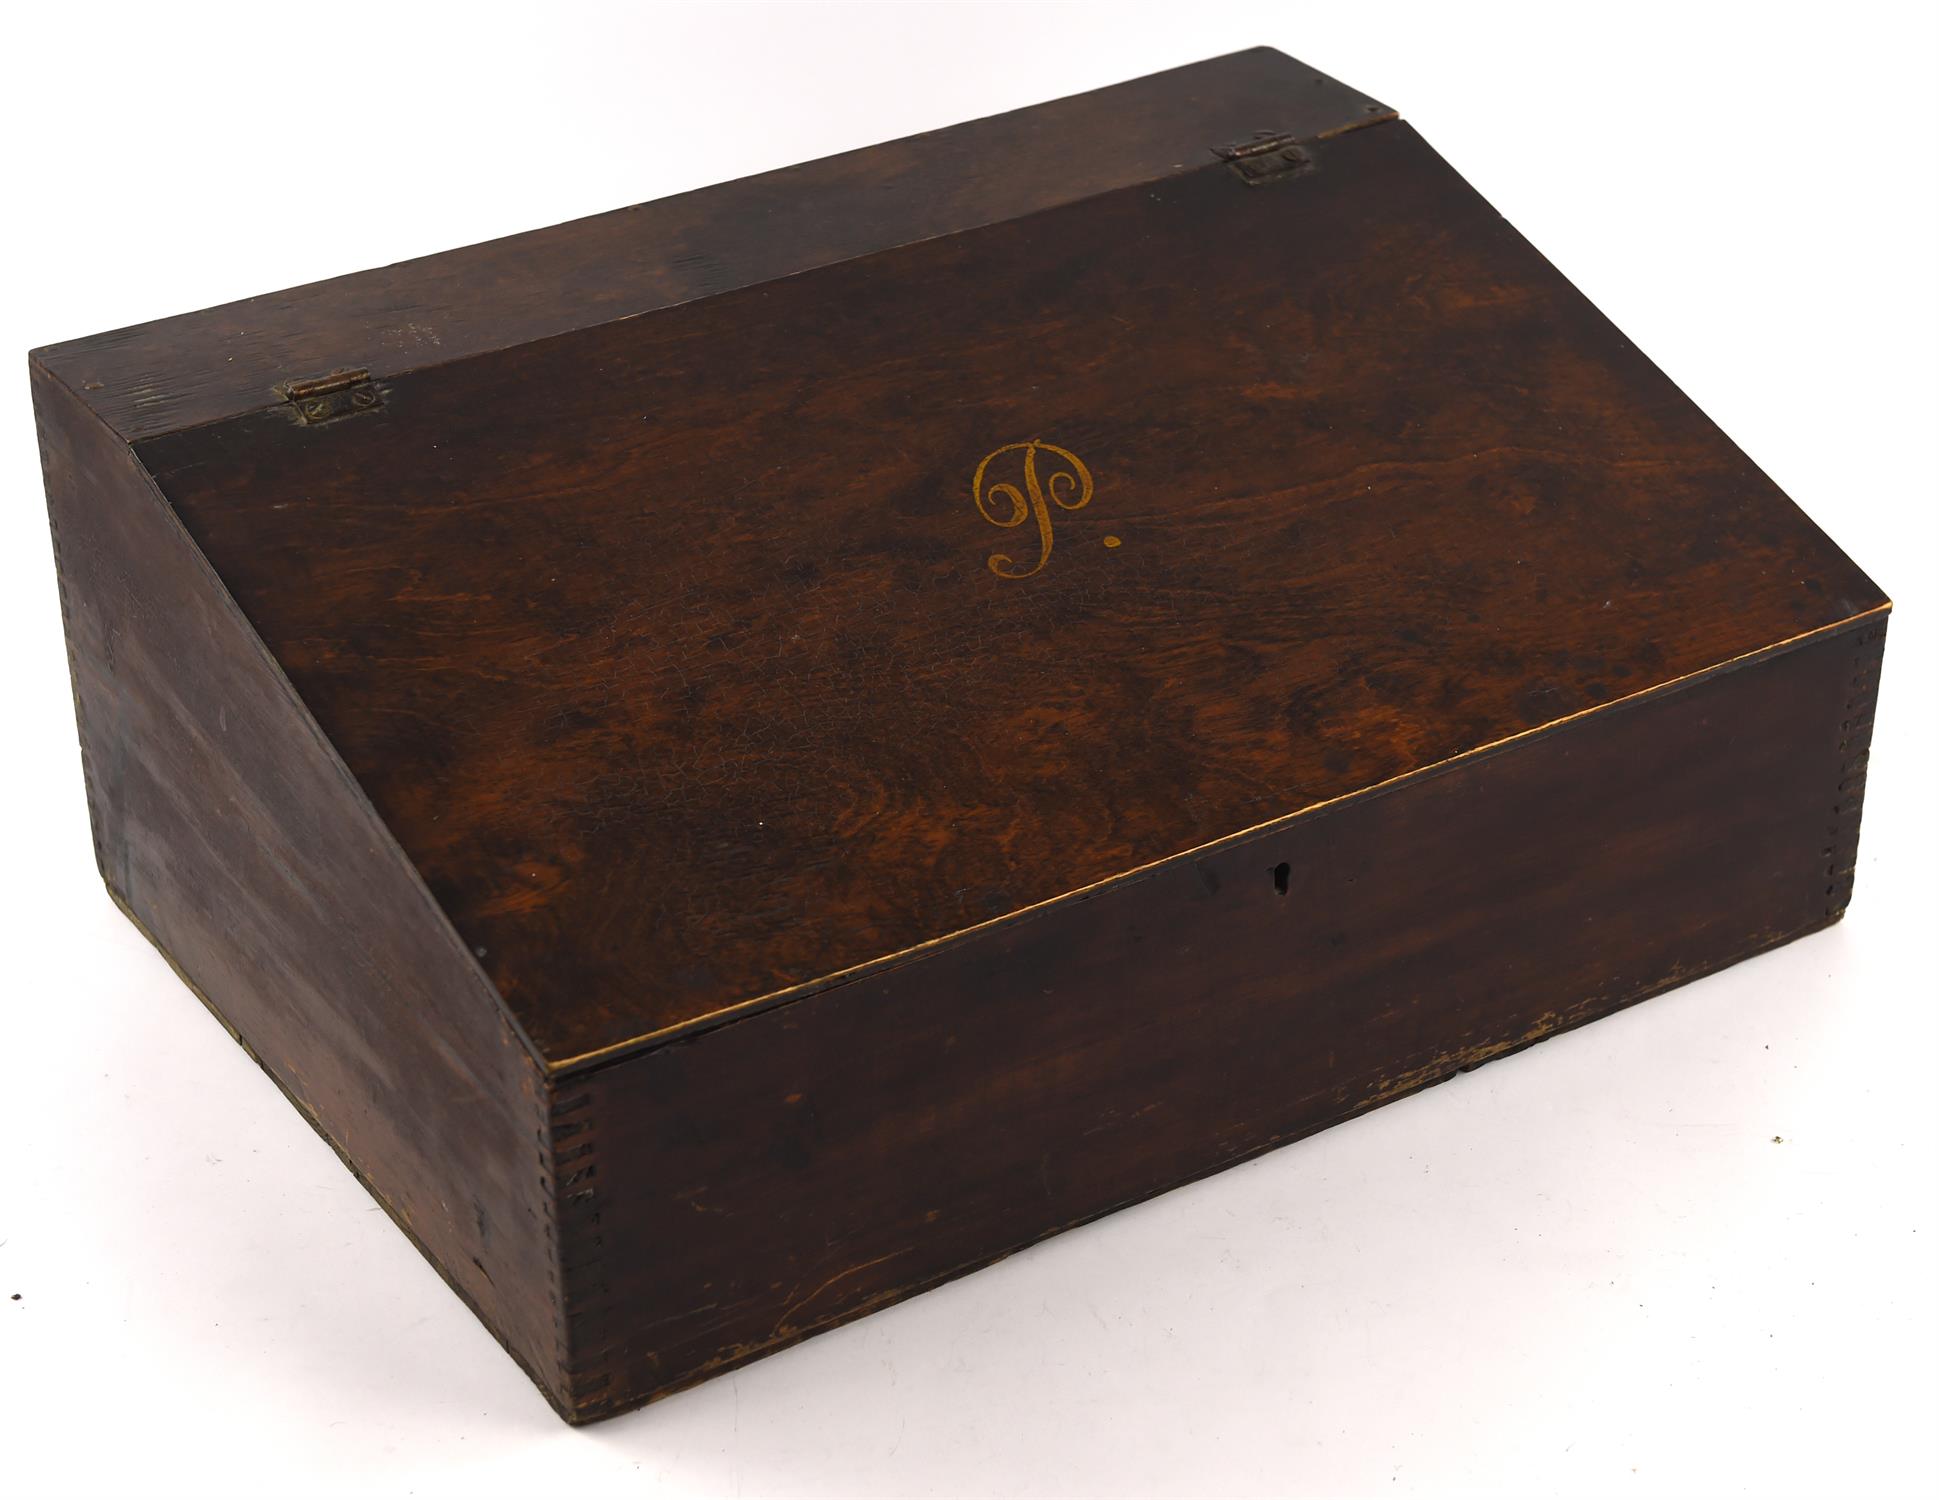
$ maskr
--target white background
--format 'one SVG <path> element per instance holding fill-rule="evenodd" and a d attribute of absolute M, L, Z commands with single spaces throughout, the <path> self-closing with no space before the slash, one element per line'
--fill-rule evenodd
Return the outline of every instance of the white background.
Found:
<path fill-rule="evenodd" d="M 7 1068 L 0 1109 L 0 1493 L 38 1494 L 1897 1494 L 1935 1486 L 1939 1114 L 1935 1113 L 1934 555 L 1939 42 L 1932 6 L 1330 4 L 680 10 L 328 0 L 238 7 L 17 5 L 0 25 L 6 224 L 0 338 L 18 372 L 0 403 L 0 638 L 5 641 Z M 1393 103 L 1896 596 L 1854 909 L 1842 926 L 1039 1249 L 641 1413 L 571 1432 L 107 900 L 92 868 L 24 366 L 27 347 L 548 223 L 1076 91 L 1266 41 Z"/>

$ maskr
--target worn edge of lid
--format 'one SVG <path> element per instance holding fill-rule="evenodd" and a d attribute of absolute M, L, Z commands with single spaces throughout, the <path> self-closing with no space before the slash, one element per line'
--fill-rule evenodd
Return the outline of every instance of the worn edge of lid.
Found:
<path fill-rule="evenodd" d="M 791 1004 L 855 981 L 892 970 L 976 936 L 1106 892 L 1169 867 L 1213 854 L 1254 838 L 1276 833 L 1319 813 L 1402 789 L 1406 786 L 1497 755 L 1521 743 L 1545 737 L 1580 720 L 1636 706 L 1738 669 L 1781 656 L 1819 640 L 1853 631 L 1890 615 L 1893 602 L 1881 595 L 1881 602 L 1844 618 L 1476 746 L 1432 762 L 1127 869 L 989 919 L 862 962 L 575 1055 L 541 1060 L 550 1078 L 587 1072 Z"/>

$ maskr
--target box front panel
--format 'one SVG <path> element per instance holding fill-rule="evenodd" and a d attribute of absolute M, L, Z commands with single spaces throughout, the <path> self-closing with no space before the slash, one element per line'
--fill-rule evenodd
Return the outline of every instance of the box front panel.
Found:
<path fill-rule="evenodd" d="M 735 1365 L 1072 1226 L 1829 923 L 1847 899 L 1860 781 L 1884 625 L 1877 622 L 1603 713 L 1017 921 L 889 970 L 591 1073 L 568 1088 L 590 1129 L 567 1256 L 577 1415 L 596 1417 Z"/>

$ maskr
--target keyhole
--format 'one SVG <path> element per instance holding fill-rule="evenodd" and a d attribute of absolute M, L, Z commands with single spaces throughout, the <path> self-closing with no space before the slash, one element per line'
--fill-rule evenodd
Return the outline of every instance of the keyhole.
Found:
<path fill-rule="evenodd" d="M 1273 882 L 1276 893 L 1282 897 L 1288 894 L 1290 879 L 1290 864 L 1286 862 L 1281 862 L 1273 869 Z"/>

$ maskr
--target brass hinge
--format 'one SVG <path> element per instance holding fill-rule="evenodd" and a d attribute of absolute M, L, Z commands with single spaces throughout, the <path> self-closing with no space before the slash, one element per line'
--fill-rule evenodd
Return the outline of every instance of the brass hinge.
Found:
<path fill-rule="evenodd" d="M 1247 142 L 1213 148 L 1215 154 L 1225 161 L 1239 177 L 1249 185 L 1257 186 L 1289 178 L 1311 170 L 1314 165 L 1312 155 L 1289 134 L 1262 134 Z"/>
<path fill-rule="evenodd" d="M 382 403 L 379 389 L 371 380 L 368 370 L 360 369 L 338 372 L 303 380 L 291 381 L 276 387 L 302 424 L 317 425 L 343 417 L 379 409 Z"/>

